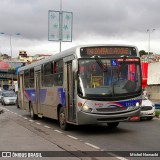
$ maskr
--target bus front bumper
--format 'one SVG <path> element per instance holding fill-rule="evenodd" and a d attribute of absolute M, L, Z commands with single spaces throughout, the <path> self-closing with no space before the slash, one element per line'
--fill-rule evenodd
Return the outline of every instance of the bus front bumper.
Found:
<path fill-rule="evenodd" d="M 129 112 L 118 113 L 112 114 L 97 114 L 89 113 L 81 111 L 80 110 L 77 114 L 77 121 L 78 125 L 93 124 L 106 123 L 111 122 L 115 122 L 128 121 L 132 119 L 134 117 L 139 117 L 140 113 L 140 108 L 137 109 Z"/>

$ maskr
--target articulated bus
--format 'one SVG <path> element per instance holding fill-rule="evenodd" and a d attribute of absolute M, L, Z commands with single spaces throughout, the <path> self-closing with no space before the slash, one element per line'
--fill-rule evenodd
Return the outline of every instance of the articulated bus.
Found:
<path fill-rule="evenodd" d="M 140 112 L 142 88 L 141 66 L 137 48 L 135 46 L 121 45 L 87 45 L 85 46 L 77 46 L 39 61 L 33 63 L 20 68 L 18 72 L 18 104 L 20 108 L 29 111 L 32 119 L 39 117 L 47 117 L 58 120 L 61 128 L 64 130 L 71 124 L 79 125 L 107 123 L 108 127 L 114 128 L 118 126 L 119 122 L 124 121 L 133 120 L 139 116 Z"/>

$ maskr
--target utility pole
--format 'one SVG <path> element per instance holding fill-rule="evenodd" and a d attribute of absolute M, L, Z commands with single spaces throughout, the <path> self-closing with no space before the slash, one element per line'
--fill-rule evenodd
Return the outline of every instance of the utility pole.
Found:
<path fill-rule="evenodd" d="M 10 68 L 13 68 L 12 55 L 12 36 L 14 36 L 10 34 L 6 34 L 3 32 L 0 33 L 1 34 L 9 36 L 10 44 L 10 57 L 11 55 L 10 64 L 11 62 Z M 13 73 L 11 73 L 12 75 L 11 80 L 12 78 L 12 91 L 13 89 Z M 15 35 L 22 35 L 20 33 L 16 33 Z"/>
<path fill-rule="evenodd" d="M 149 30 L 151 29 L 147 29 L 148 35 L 149 33 L 148 42 L 148 56 L 150 53 L 150 35 L 154 30 L 155 32 L 155 29 Z"/>

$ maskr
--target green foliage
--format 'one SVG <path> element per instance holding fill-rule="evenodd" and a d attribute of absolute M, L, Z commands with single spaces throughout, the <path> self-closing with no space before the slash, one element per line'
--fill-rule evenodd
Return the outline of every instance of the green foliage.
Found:
<path fill-rule="evenodd" d="M 158 117 L 160 116 L 160 110 L 155 110 L 155 116 Z"/>
<path fill-rule="evenodd" d="M 7 70 L 17 70 L 14 68 L 10 68 Z"/>
<path fill-rule="evenodd" d="M 144 55 L 148 55 L 148 51 L 147 53 L 145 50 L 141 50 L 139 51 L 140 57 Z M 149 52 L 149 55 L 152 55 L 153 53 L 154 52 Z"/>
<path fill-rule="evenodd" d="M 144 55 L 145 55 L 149 54 L 143 50 L 141 50 L 140 52 L 139 50 L 140 57 Z"/>
<path fill-rule="evenodd" d="M 15 68 L 9 68 L 8 71 L 8 73 L 10 73 L 14 74 L 16 70 Z"/>

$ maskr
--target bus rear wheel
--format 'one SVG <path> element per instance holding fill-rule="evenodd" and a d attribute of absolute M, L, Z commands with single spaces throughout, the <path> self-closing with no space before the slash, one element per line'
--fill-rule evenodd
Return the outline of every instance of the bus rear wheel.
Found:
<path fill-rule="evenodd" d="M 116 128 L 119 124 L 119 122 L 111 122 L 106 124 L 109 126 L 107 127 L 112 128 Z"/>
<path fill-rule="evenodd" d="M 59 124 L 61 129 L 63 130 L 67 130 L 68 129 L 68 125 L 66 121 L 66 112 L 64 107 L 61 107 L 59 111 Z"/>

